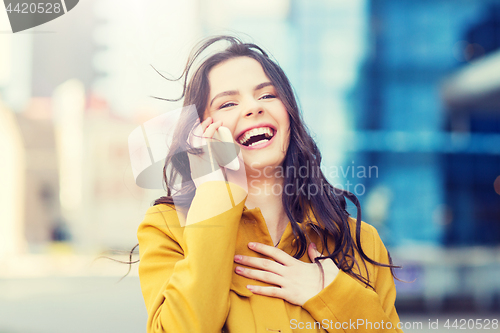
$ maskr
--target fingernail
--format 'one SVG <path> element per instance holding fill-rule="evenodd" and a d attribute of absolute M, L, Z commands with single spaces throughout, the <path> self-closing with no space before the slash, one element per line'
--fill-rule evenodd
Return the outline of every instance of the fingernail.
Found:
<path fill-rule="evenodd" d="M 255 243 L 253 242 L 249 242 L 248 245 L 249 248 L 254 248 L 255 247 Z"/>
<path fill-rule="evenodd" d="M 247 288 L 248 289 L 251 291 L 253 291 L 253 287 L 249 285 L 246 286 Z"/>
<path fill-rule="evenodd" d="M 316 249 L 317 249 L 316 245 L 314 244 L 316 243 L 312 243 L 313 248 Z"/>
<path fill-rule="evenodd" d="M 237 268 L 235 269 L 237 273 L 241 273 L 243 270 L 243 268 L 238 266 L 239 267 L 235 267 Z"/>
<path fill-rule="evenodd" d="M 242 256 L 240 255 L 235 255 L 234 260 L 237 261 L 241 261 L 242 260 Z"/>

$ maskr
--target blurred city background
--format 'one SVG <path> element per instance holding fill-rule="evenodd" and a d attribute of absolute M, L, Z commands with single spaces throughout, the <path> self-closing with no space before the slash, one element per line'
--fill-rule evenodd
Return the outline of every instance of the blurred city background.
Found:
<path fill-rule="evenodd" d="M 414 283 L 397 283 L 397 308 L 403 322 L 422 322 L 422 328 L 408 328 L 404 332 L 455 331 L 443 327 L 447 320 L 463 319 L 500 320 L 500 0 L 185 0 L 181 1 L 83 0 L 69 13 L 38 27 L 12 35 L 5 10 L 0 11 L 0 333 L 117 332 L 146 332 L 146 313 L 134 264 L 129 275 L 120 281 L 130 267 L 99 256 L 103 255 L 120 260 L 130 260 L 127 254 L 137 242 L 136 231 L 148 207 L 164 191 L 140 189 L 134 182 L 128 148 L 128 135 L 143 122 L 182 106 L 150 97 L 177 98 L 181 92 L 181 83 L 165 81 L 151 66 L 171 78 L 181 74 L 190 49 L 204 36 L 231 32 L 268 50 L 285 70 L 297 94 L 306 122 L 320 146 L 329 180 L 359 196 L 363 210 L 363 220 L 375 226 L 401 270 L 396 271 L 398 277 Z M 472 332 L 480 330 L 468 320 L 465 329 Z M 439 329 L 429 329 L 429 322 L 439 321 Z"/>

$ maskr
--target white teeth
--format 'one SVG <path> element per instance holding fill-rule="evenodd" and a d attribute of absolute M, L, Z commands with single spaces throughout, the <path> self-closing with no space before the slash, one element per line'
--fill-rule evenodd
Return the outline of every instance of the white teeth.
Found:
<path fill-rule="evenodd" d="M 271 128 L 267 127 L 262 127 L 260 128 L 255 128 L 248 131 L 243 134 L 239 140 L 239 144 L 243 144 L 249 140 L 252 136 L 264 134 L 270 138 L 273 136 L 273 131 Z M 250 145 L 251 146 L 254 144 Z"/>
<path fill-rule="evenodd" d="M 257 142 L 255 142 L 249 145 L 248 147 L 251 147 L 258 144 L 269 141 L 268 139 L 264 139 Z"/>

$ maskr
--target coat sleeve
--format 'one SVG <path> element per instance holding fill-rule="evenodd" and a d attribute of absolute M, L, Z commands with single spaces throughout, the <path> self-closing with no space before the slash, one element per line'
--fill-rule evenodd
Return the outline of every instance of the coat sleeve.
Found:
<path fill-rule="evenodd" d="M 396 289 L 393 277 L 389 268 L 372 265 L 373 275 L 370 275 L 370 283 L 375 289 L 368 288 L 359 283 L 355 278 L 341 270 L 332 283 L 327 286 L 319 293 L 307 301 L 303 306 L 317 322 L 321 322 L 328 332 L 356 332 L 361 331 L 394 332 L 403 333 L 398 325 L 400 321 L 395 308 Z M 369 225 L 369 232 L 372 236 L 372 244 L 366 243 L 372 246 L 371 256 L 365 249 L 368 256 L 378 262 L 385 264 L 389 263 L 388 253 L 375 228 Z"/>
<path fill-rule="evenodd" d="M 141 287 L 148 314 L 147 333 L 172 332 L 220 332 L 225 322 L 229 309 L 229 296 L 236 236 L 244 205 L 245 199 L 228 210 L 223 210 L 215 216 L 213 206 L 218 204 L 221 195 L 227 196 L 227 182 L 208 182 L 202 184 L 196 191 L 190 210 L 196 210 L 199 219 L 201 210 L 210 212 L 209 217 L 194 224 L 181 227 L 175 209 L 164 205 L 149 208 L 143 221 L 138 228 L 139 252 L 140 256 L 139 273 Z M 244 189 L 230 186 L 233 194 Z"/>

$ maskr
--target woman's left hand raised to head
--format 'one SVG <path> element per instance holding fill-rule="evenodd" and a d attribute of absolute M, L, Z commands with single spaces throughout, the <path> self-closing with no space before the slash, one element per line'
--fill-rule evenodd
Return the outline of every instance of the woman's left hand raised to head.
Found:
<path fill-rule="evenodd" d="M 326 259 L 320 261 L 324 271 L 324 282 L 322 279 L 321 271 L 318 265 L 313 262 L 315 258 L 321 256 L 314 243 L 310 243 L 308 247 L 308 253 L 309 257 L 313 263 L 306 263 L 296 259 L 278 248 L 260 243 L 249 243 L 248 247 L 252 250 L 274 259 L 275 261 L 267 259 L 238 255 L 235 256 L 235 262 L 257 269 L 244 268 L 239 266 L 235 267 L 237 273 L 248 278 L 257 280 L 277 286 L 265 286 L 247 285 L 247 288 L 255 294 L 279 298 L 287 301 L 290 303 L 301 306 L 308 300 L 316 295 L 326 286 L 334 280 L 339 270 L 332 260 Z"/>

